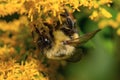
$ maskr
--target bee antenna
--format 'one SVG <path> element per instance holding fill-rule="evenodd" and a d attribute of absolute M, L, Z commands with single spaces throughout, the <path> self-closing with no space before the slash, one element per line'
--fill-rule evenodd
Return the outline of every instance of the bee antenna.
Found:
<path fill-rule="evenodd" d="M 36 26 L 34 26 L 36 33 L 39 33 L 37 34 L 41 35 L 40 32 Z"/>
<path fill-rule="evenodd" d="M 64 17 L 68 17 L 69 15 L 67 9 L 64 9 L 65 12 L 61 14 L 60 15 Z"/>
<path fill-rule="evenodd" d="M 63 9 L 65 10 L 65 15 L 68 16 L 69 16 L 67 9 Z"/>

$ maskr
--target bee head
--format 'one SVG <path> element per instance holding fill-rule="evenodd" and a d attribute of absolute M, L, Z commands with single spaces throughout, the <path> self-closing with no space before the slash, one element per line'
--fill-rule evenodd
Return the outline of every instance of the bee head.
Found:
<path fill-rule="evenodd" d="M 65 11 L 62 15 L 61 13 L 62 23 L 61 25 L 59 21 L 56 21 L 56 25 L 52 25 L 48 23 L 45 22 L 41 23 L 40 20 L 37 20 L 32 23 L 32 25 L 34 28 L 35 33 L 37 34 L 37 38 L 35 38 L 35 42 L 37 43 L 38 47 L 42 53 L 44 53 L 45 56 L 47 56 L 47 58 L 54 59 L 66 59 L 72 56 L 75 49 L 75 46 L 67 44 L 66 42 L 68 41 L 79 37 L 77 31 L 76 32 L 75 22 L 71 17 L 65 9 Z"/>
<path fill-rule="evenodd" d="M 37 44 L 39 49 L 40 49 L 41 53 L 45 53 L 43 52 L 47 49 L 50 49 L 52 46 L 54 37 L 53 39 L 54 36 L 53 35 L 52 29 L 50 27 L 52 26 L 48 25 L 50 26 L 46 25 L 46 23 L 44 24 L 39 21 L 41 20 L 37 20 L 33 22 L 32 21 L 31 26 L 32 26 L 34 30 L 32 31 L 32 35 L 35 43 Z"/>

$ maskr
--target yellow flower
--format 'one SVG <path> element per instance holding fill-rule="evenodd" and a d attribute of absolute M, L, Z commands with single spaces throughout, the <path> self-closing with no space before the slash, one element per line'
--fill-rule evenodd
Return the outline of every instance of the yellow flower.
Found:
<path fill-rule="evenodd" d="M 117 33 L 120 37 L 120 28 L 118 30 L 117 28 Z"/>
<path fill-rule="evenodd" d="M 99 3 L 103 5 L 104 4 L 112 3 L 112 0 L 100 0 Z"/>
<path fill-rule="evenodd" d="M 23 16 L 21 17 L 19 18 L 21 19 L 15 20 L 11 21 L 13 22 L 0 21 L 0 29 L 4 31 L 13 31 L 18 32 L 20 27 L 22 26 L 20 25 L 28 25 L 28 22 L 27 17 Z"/>
<path fill-rule="evenodd" d="M 103 20 L 101 21 L 100 21 L 98 25 L 100 29 L 101 28 L 102 29 L 108 25 L 108 21 L 107 20 Z"/>
<path fill-rule="evenodd" d="M 117 28 L 119 25 L 119 23 L 111 19 L 111 20 L 108 21 L 108 25 L 109 25 L 113 28 Z"/>
<path fill-rule="evenodd" d="M 91 20 L 96 20 L 94 19 L 98 18 L 99 13 L 97 11 L 93 11 L 92 15 L 90 16 L 89 16 Z"/>
<path fill-rule="evenodd" d="M 112 16 L 106 9 L 102 8 L 100 8 L 100 11 L 103 16 L 107 18 L 111 18 Z"/>
<path fill-rule="evenodd" d="M 12 59 L 8 61 L 4 61 L 3 63 L 3 60 L 0 64 L 0 70 L 1 76 L 0 74 L 0 79 L 2 80 L 6 79 L 4 80 L 31 80 L 29 79 L 36 80 L 47 80 L 47 78 L 46 78 L 41 74 L 37 68 L 38 67 L 37 63 L 38 64 L 36 60 L 32 59 L 31 61 L 26 61 L 24 65 L 22 62 L 21 66 L 19 63 L 15 63 L 17 62 L 13 59 Z"/>
<path fill-rule="evenodd" d="M 4 0 L 2 4 L 2 2 L 1 0 L 0 7 L 0 16 L 4 16 L 14 14 L 16 12 L 22 14 L 26 13 L 26 11 L 23 4 L 24 4 L 25 0 Z"/>
<path fill-rule="evenodd" d="M 11 56 L 15 54 L 15 49 L 13 47 L 9 47 L 6 45 L 2 46 L 4 47 L 0 47 L 0 60 L 6 60 L 10 58 Z"/>
<path fill-rule="evenodd" d="M 120 11 L 117 15 L 116 20 L 119 24 L 120 22 Z"/>

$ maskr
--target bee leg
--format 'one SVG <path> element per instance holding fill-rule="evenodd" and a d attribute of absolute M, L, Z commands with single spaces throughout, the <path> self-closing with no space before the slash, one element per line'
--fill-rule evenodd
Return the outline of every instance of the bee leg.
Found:
<path fill-rule="evenodd" d="M 70 58 L 66 59 L 67 62 L 76 62 L 80 61 L 83 55 L 82 51 L 83 50 L 79 48 L 79 50 L 78 48 Z"/>

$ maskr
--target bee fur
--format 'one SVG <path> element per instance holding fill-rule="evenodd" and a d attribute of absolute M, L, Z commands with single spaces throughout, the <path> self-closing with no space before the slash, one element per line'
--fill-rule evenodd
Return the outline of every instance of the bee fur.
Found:
<path fill-rule="evenodd" d="M 73 58 L 74 62 L 80 60 L 82 55 L 81 53 L 83 52 L 80 51 L 76 53 L 76 46 L 79 45 L 80 37 L 78 34 L 77 29 L 75 25 L 75 22 L 69 14 L 67 10 L 65 8 L 65 13 L 61 14 L 61 16 L 63 19 L 62 24 L 60 24 L 58 20 L 56 23 L 58 25 L 52 25 L 48 23 L 44 22 L 42 24 L 41 20 L 37 20 L 31 23 L 31 26 L 35 29 L 32 32 L 33 38 L 35 38 L 34 40 L 43 55 L 45 55 L 48 59 L 61 60 L 72 61 Z M 37 36 L 37 37 L 34 36 L 38 35 Z M 86 36 L 85 37 L 86 39 Z M 79 57 L 76 57 L 77 56 Z M 77 59 L 74 59 L 75 58 Z"/>

